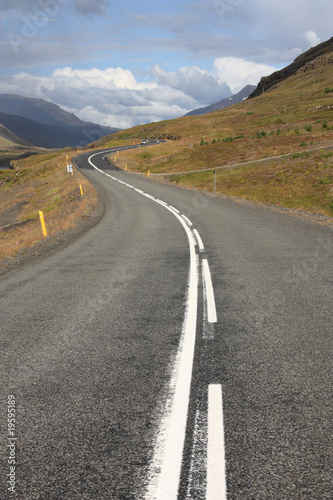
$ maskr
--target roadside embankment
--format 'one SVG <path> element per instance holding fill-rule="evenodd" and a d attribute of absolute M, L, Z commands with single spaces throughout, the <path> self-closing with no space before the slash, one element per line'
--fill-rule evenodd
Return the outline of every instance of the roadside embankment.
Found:
<path fill-rule="evenodd" d="M 67 163 L 72 163 L 69 153 L 60 152 L 44 155 L 34 156 L 14 163 L 14 169 L 0 172 L 0 270 L 7 269 L 27 258 L 35 256 L 42 252 L 53 250 L 78 234 L 94 223 L 103 214 L 103 208 L 99 202 L 95 188 L 82 175 L 73 165 L 73 175 L 67 171 Z M 39 215 L 39 211 L 43 211 L 48 236 L 43 236 Z M 82 188 L 83 196 L 81 195 L 80 184 Z"/>

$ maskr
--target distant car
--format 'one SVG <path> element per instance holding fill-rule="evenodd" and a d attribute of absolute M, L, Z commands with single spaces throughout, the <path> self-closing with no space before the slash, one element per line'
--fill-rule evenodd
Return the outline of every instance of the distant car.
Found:
<path fill-rule="evenodd" d="M 141 142 L 141 144 L 147 144 L 148 143 L 148 139 L 143 139 Z"/>

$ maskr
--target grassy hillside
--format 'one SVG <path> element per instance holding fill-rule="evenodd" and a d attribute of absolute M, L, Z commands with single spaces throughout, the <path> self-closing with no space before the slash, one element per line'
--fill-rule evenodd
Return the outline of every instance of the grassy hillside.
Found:
<path fill-rule="evenodd" d="M 112 139 L 123 139 L 131 137 L 166 138 L 167 142 L 158 146 L 119 153 L 116 164 L 122 168 L 127 164 L 128 170 L 145 173 L 149 170 L 151 174 L 186 172 L 195 170 L 218 169 L 217 192 L 235 195 L 250 199 L 311 210 L 333 216 L 333 174 L 331 153 L 323 149 L 333 144 L 333 53 L 323 55 L 308 63 L 295 74 L 261 96 L 220 111 L 201 116 L 187 117 L 140 126 L 115 134 Z M 212 173 L 175 176 L 171 181 L 202 189 L 213 190 Z M 232 170 L 224 171 L 227 165 L 287 154 L 292 156 L 265 164 L 241 166 Z M 318 148 L 324 151 L 315 153 L 308 152 Z"/>
<path fill-rule="evenodd" d="M 85 178 L 75 169 L 73 178 L 67 171 L 66 156 L 64 152 L 33 156 L 15 163 L 15 169 L 11 170 L 0 171 L 0 259 L 12 256 L 19 252 L 24 252 L 35 243 L 44 239 L 39 218 L 39 210 L 43 210 L 48 236 L 52 236 L 58 233 L 76 225 L 82 218 L 89 215 L 97 203 L 97 196 L 95 190 Z M 81 197 L 79 187 L 82 184 L 84 197 Z"/>

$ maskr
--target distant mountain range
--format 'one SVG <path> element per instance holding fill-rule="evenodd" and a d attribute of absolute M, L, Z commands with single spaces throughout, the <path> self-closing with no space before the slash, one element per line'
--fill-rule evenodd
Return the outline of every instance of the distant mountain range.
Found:
<path fill-rule="evenodd" d="M 183 116 L 192 116 L 204 114 L 222 109 L 238 103 L 242 101 L 248 97 L 257 87 L 253 85 L 248 85 L 239 92 L 227 98 L 221 100 L 213 104 L 206 107 L 197 109 L 190 112 Z"/>
<path fill-rule="evenodd" d="M 271 75 L 263 77 L 256 88 L 249 96 L 250 99 L 258 96 L 262 94 L 270 89 L 275 86 L 282 81 L 297 73 L 297 71 L 303 67 L 308 63 L 320 56 L 333 51 L 333 36 L 332 38 L 316 46 L 311 48 L 307 52 L 303 53 L 296 58 L 293 63 L 282 69 L 271 74 Z"/>
<path fill-rule="evenodd" d="M 107 127 L 88 122 L 84 122 L 73 114 L 66 111 L 55 104 L 41 99 L 28 98 L 12 94 L 0 94 L 0 123 L 9 131 L 23 140 L 31 143 L 37 146 L 47 148 L 63 148 L 69 146 L 75 146 L 82 147 L 95 141 L 106 135 L 112 134 L 120 130 L 115 128 Z"/>

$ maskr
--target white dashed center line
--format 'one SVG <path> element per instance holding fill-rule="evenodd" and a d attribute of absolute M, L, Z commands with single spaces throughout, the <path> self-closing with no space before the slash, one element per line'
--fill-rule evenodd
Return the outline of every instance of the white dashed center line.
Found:
<path fill-rule="evenodd" d="M 213 288 L 210 271 L 207 259 L 202 259 L 203 278 L 204 288 L 204 292 L 206 296 L 207 308 L 207 315 L 208 323 L 217 323 L 217 317 L 215 301 L 214 293 Z"/>
<path fill-rule="evenodd" d="M 204 246 L 201 238 L 197 230 L 195 229 L 193 229 L 193 232 L 197 240 L 200 252 L 204 252 Z"/>
<path fill-rule="evenodd" d="M 222 387 L 218 384 L 210 384 L 208 390 L 208 434 L 207 457 L 207 479 L 206 500 L 227 500 L 225 461 L 224 430 L 223 417 L 222 394 Z"/>
<path fill-rule="evenodd" d="M 193 226 L 192 222 L 184 215 L 181 215 L 182 217 L 190 228 L 191 227 Z"/>

